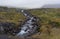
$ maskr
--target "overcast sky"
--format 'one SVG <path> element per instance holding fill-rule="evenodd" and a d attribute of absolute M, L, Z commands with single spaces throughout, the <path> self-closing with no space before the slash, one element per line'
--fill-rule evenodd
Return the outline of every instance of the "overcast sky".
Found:
<path fill-rule="evenodd" d="M 0 6 L 4 6 L 11 7 L 24 8 L 39 8 L 46 4 L 60 4 L 60 0 L 0 0 Z"/>

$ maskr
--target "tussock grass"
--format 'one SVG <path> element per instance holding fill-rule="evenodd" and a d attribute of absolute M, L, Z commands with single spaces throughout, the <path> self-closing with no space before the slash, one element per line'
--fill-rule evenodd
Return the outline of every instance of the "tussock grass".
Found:
<path fill-rule="evenodd" d="M 32 14 L 40 18 L 42 20 L 38 21 L 41 22 L 38 24 L 42 26 L 40 27 L 39 28 L 40 31 L 38 32 L 42 32 L 40 34 L 38 33 L 32 36 L 33 38 L 46 39 L 60 39 L 60 32 L 59 34 L 60 30 L 59 32 L 60 28 L 60 9 L 56 8 L 57 9 L 53 8 L 49 8 L 51 9 L 48 8 L 44 9 L 39 9 L 33 10 L 29 10 L 31 13 Z M 20 22 L 25 20 L 25 18 L 21 13 L 13 12 L 0 12 L 0 21 L 3 22 L 12 22 L 16 24 L 19 24 Z"/>

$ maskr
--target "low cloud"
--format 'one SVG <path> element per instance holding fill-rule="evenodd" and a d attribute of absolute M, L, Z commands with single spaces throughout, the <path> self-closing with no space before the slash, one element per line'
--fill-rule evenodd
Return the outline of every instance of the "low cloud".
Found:
<path fill-rule="evenodd" d="M 60 3 L 60 0 L 0 0 L 0 6 L 5 6 L 10 7 L 23 8 L 39 8 L 46 4 L 53 4 Z"/>

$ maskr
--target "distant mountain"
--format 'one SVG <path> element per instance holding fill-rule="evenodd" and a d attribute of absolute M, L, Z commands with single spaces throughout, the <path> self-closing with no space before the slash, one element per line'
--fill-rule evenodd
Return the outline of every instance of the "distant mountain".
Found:
<path fill-rule="evenodd" d="M 45 4 L 47 5 L 44 5 L 40 8 L 60 8 L 60 4 Z"/>

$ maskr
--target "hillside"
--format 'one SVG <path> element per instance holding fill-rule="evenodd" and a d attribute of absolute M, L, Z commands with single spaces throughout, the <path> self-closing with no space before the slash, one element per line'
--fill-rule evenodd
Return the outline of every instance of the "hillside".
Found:
<path fill-rule="evenodd" d="M 44 5 L 40 8 L 60 8 L 60 4 L 45 4 L 47 5 Z"/>
<path fill-rule="evenodd" d="M 37 39 L 60 39 L 60 9 L 56 8 L 57 9 L 53 8 L 43 8 L 41 9 L 29 10 L 29 12 L 32 12 L 30 13 L 38 17 L 39 19 L 40 17 L 40 19 L 39 23 L 38 23 L 40 27 L 39 28 L 38 30 L 39 32 L 33 35 L 32 34 L 32 38 Z M 14 11 L 16 9 L 11 9 L 11 11 L 2 11 L 4 10 L 0 11 L 0 22 L 6 22 L 15 23 L 17 27 L 20 23 L 21 25 L 21 21 L 22 23 L 25 19 L 25 18 L 21 13 Z M 40 32 L 42 33 L 39 33 Z"/>

